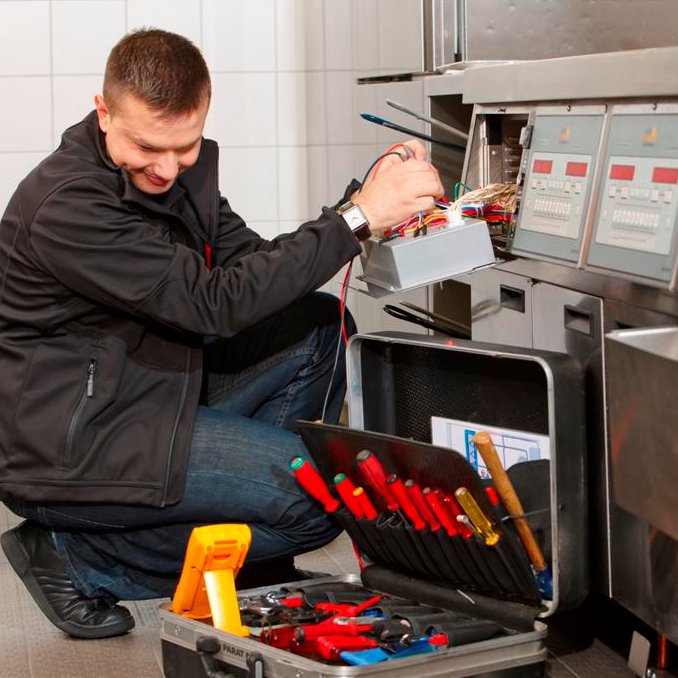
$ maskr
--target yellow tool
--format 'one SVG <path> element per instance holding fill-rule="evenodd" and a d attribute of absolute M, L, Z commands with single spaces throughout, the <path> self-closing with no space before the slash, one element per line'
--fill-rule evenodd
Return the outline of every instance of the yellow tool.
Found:
<path fill-rule="evenodd" d="M 246 557 L 251 541 L 251 532 L 249 526 L 242 524 L 220 524 L 194 528 L 190 536 L 181 576 L 173 600 L 173 612 L 192 619 L 205 619 L 211 617 L 215 628 L 240 636 L 249 636 L 248 628 L 242 625 L 235 586 L 235 578 Z"/>
<path fill-rule="evenodd" d="M 484 540 L 486 545 L 493 546 L 499 542 L 500 538 L 500 534 L 495 528 L 493 524 L 478 505 L 475 499 L 467 488 L 463 487 L 459 487 L 454 493 L 457 500 L 475 528 Z"/>

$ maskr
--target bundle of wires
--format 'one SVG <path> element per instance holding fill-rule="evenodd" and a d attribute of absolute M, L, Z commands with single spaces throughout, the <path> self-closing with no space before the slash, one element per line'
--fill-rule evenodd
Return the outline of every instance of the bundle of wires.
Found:
<path fill-rule="evenodd" d="M 509 227 L 516 204 L 517 188 L 516 184 L 503 184 L 495 183 L 476 190 L 472 190 L 457 198 L 459 187 L 469 188 L 462 184 L 456 184 L 455 189 L 455 199 L 450 205 L 450 209 L 459 211 L 463 217 L 483 219 L 489 224 Z"/>
<path fill-rule="evenodd" d="M 436 201 L 436 207 L 426 212 L 421 212 L 394 227 L 384 230 L 382 241 L 402 237 L 426 235 L 430 228 L 441 228 L 446 226 L 448 222 L 449 201 L 444 197 Z"/>

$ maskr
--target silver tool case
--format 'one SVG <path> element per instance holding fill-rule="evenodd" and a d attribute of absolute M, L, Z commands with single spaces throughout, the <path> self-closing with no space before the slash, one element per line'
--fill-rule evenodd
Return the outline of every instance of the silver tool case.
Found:
<path fill-rule="evenodd" d="M 498 623 L 504 631 L 496 637 L 420 655 L 364 666 L 335 665 L 266 645 L 255 638 L 239 638 L 204 623 L 173 614 L 169 605 L 161 607 L 163 662 L 166 678 L 185 676 L 253 676 L 302 678 L 340 676 L 438 676 L 500 678 L 544 676 L 546 625 L 539 618 L 579 603 L 587 593 L 584 462 L 583 384 L 579 364 L 563 354 L 523 350 L 468 341 L 430 338 L 402 333 L 354 335 L 348 348 L 349 428 L 300 421 L 298 430 L 323 478 L 330 486 L 335 473 L 344 472 L 360 482 L 355 457 L 363 449 L 371 449 L 387 470 L 431 486 L 466 486 L 501 533 L 500 549 L 427 529 L 418 531 L 397 520 L 358 521 L 343 507 L 335 514 L 366 561 L 360 579 L 350 576 L 286 584 L 288 590 L 342 581 L 357 582 L 371 591 Z M 487 500 L 481 479 L 464 457 L 452 450 L 430 444 L 430 416 L 443 416 L 548 435 L 551 453 L 550 464 L 535 463 L 535 474 L 526 465 L 513 479 L 531 523 L 549 563 L 553 580 L 553 600 L 541 600 L 530 564 L 510 521 Z M 243 596 L 277 587 L 238 592 Z M 206 653 L 205 638 L 212 644 Z"/>

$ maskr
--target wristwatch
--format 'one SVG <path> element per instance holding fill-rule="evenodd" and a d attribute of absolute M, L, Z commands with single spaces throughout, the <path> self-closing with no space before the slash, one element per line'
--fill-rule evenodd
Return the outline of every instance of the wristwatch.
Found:
<path fill-rule="evenodd" d="M 349 200 L 342 205 L 337 209 L 337 213 L 343 218 L 351 229 L 358 240 L 361 241 L 367 240 L 371 235 L 368 220 L 360 207 Z"/>

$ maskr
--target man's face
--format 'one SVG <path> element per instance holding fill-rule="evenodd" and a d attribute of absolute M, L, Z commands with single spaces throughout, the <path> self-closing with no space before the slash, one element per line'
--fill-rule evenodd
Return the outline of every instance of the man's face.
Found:
<path fill-rule="evenodd" d="M 206 100 L 198 109 L 183 114 L 167 116 L 151 108 L 142 100 L 130 94 L 124 94 L 112 114 L 99 94 L 95 98 L 100 128 L 105 133 L 106 147 L 109 156 L 116 165 L 127 171 L 134 185 L 141 191 L 148 194 L 161 194 L 170 189 L 181 173 L 193 165 L 198 157 L 208 105 Z"/>

